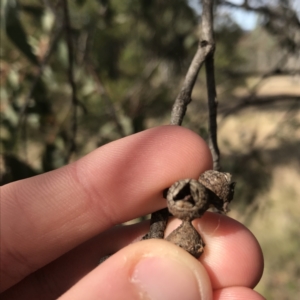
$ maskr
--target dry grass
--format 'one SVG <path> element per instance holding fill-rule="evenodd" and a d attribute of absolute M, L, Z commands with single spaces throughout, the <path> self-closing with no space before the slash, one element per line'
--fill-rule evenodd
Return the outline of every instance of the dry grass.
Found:
<path fill-rule="evenodd" d="M 259 87 L 258 94 L 261 95 L 267 95 L 288 94 L 292 94 L 290 95 L 296 94 L 300 95 L 300 79 L 299 75 L 297 76 L 277 76 L 267 78 L 263 80 L 263 84 Z M 259 79 L 253 78 L 249 78 L 247 82 L 249 86 L 253 86 L 255 83 L 259 82 Z"/>
<path fill-rule="evenodd" d="M 250 108 L 239 114 L 231 116 L 223 122 L 219 129 L 220 148 L 225 155 L 232 153 L 247 153 L 250 147 L 257 149 L 264 155 L 264 161 L 271 172 L 271 184 L 267 190 L 257 195 L 255 201 L 258 207 L 251 221 L 246 224 L 258 239 L 264 253 L 265 261 L 265 270 L 261 281 L 256 289 L 269 299 L 297 299 L 300 293 L 300 260 L 298 256 L 300 244 L 300 146 L 300 128 L 292 124 L 300 124 L 300 110 L 288 112 L 280 108 L 264 110 L 255 108 Z M 267 80 L 259 89 L 259 95 L 292 94 L 300 94 L 300 78 L 278 76 Z M 247 218 L 242 212 L 234 211 L 230 214 L 242 222 L 246 222 Z M 258 81 L 252 78 L 248 80 L 249 85 L 253 85 Z M 245 89 L 237 91 L 240 96 L 245 93 Z"/>

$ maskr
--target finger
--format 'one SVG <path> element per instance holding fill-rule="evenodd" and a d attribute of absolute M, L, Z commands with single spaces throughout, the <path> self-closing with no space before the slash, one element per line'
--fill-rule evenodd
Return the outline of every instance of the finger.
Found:
<path fill-rule="evenodd" d="M 154 240 L 154 239 L 136 243 L 124 248 L 114 255 L 85 277 L 60 298 L 60 300 L 93 299 L 139 299 L 143 298 L 150 299 L 212 299 L 212 293 L 209 278 L 204 268 L 191 256 L 183 250 L 163 240 Z"/>
<path fill-rule="evenodd" d="M 260 248 L 255 238 L 248 229 L 236 221 L 228 217 L 208 212 L 201 219 L 193 221 L 206 244 L 204 252 L 200 258 L 201 263 L 205 266 L 210 277 L 213 289 L 219 289 L 234 286 L 244 286 L 249 288 L 253 288 L 259 280 L 262 274 L 263 266 L 263 260 Z M 15 299 L 14 294 L 28 295 L 28 299 L 33 299 L 38 298 L 45 294 L 50 295 L 50 299 L 56 298 L 64 291 L 65 291 L 75 284 L 78 280 L 94 269 L 98 264 L 99 260 L 102 256 L 116 252 L 135 240 L 139 240 L 142 235 L 146 232 L 149 226 L 148 222 L 128 226 L 116 227 L 103 233 L 73 250 L 47 266 L 28 277 L 10 290 L 5 299 Z M 166 236 L 177 227 L 181 221 L 177 219 L 172 219 L 169 223 L 166 230 Z M 48 286 L 56 287 L 51 289 L 52 295 L 48 290 Z M 37 282 L 39 282 L 40 290 L 36 289 Z"/>
<path fill-rule="evenodd" d="M 227 299 L 234 300 L 239 300 L 243 299 L 252 300 L 264 300 L 265 298 L 261 295 L 255 291 L 249 288 L 245 287 L 240 287 L 236 286 L 238 287 L 230 287 L 221 289 L 214 291 L 213 295 L 213 299 L 216 300 L 229 300 Z"/>
<path fill-rule="evenodd" d="M 38 299 L 49 300 L 56 299 L 87 274 L 98 266 L 101 258 L 108 254 L 112 254 L 125 247 L 132 242 L 139 240 L 146 233 L 149 228 L 149 220 L 141 223 L 128 226 L 118 226 L 104 232 L 84 243 L 42 268 L 31 274 L 1 294 L 1 300 L 34 299 Z"/>
<path fill-rule="evenodd" d="M 207 271 L 211 280 L 213 288 L 216 289 L 233 286 L 243 286 L 251 288 L 255 287 L 262 275 L 264 264 L 262 251 L 256 239 L 253 235 L 247 228 L 237 221 L 226 216 L 209 212 L 206 212 L 202 218 L 194 220 L 193 224 L 202 237 L 206 245 L 203 253 L 199 259 Z M 166 236 L 180 224 L 180 220 L 174 219 L 170 223 L 166 231 Z"/>
<path fill-rule="evenodd" d="M 205 242 L 208 246 L 201 260 L 208 272 L 213 283 L 214 288 L 234 286 L 245 286 L 254 288 L 259 281 L 263 273 L 264 263 L 263 254 L 260 245 L 249 229 L 244 226 L 235 220 L 223 215 L 208 213 L 200 221 L 196 221 L 197 230 L 205 235 Z M 213 215 L 208 217 L 208 214 Z"/>
<path fill-rule="evenodd" d="M 10 286 L 42 266 L 57 258 L 71 249 L 115 224 L 125 221 L 161 208 L 165 205 L 160 192 L 178 179 L 190 177 L 197 178 L 201 172 L 211 167 L 211 158 L 209 150 L 204 142 L 199 136 L 184 128 L 173 126 L 164 126 L 145 131 L 109 144 L 96 150 L 78 161 L 61 169 L 28 179 L 10 184 L 1 188 L 2 202 L 1 212 L 2 216 L 2 238 L 1 257 L 3 261 L 1 270 L 4 277 L 2 281 L 2 288 Z"/>

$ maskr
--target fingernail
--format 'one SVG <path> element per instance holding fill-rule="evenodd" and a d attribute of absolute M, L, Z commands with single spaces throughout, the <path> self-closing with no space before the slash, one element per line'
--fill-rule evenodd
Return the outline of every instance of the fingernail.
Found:
<path fill-rule="evenodd" d="M 201 288 L 195 274 L 181 262 L 176 260 L 165 257 L 146 257 L 139 261 L 134 270 L 131 280 L 137 287 L 142 299 L 160 300 L 173 299 L 171 300 L 182 299 L 202 299 L 201 294 Z"/>

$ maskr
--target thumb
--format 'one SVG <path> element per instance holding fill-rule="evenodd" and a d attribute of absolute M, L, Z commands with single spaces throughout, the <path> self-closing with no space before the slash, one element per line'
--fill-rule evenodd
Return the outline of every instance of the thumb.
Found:
<path fill-rule="evenodd" d="M 64 300 L 73 299 L 71 300 L 84 299 L 88 300 L 97 299 L 152 299 L 150 300 L 170 299 L 174 300 L 179 299 L 212 299 L 212 290 L 209 278 L 202 264 L 186 252 L 178 247 L 170 243 L 163 240 L 157 240 L 151 239 L 132 244 L 122 249 L 91 272 L 74 286 L 59 299 Z"/>

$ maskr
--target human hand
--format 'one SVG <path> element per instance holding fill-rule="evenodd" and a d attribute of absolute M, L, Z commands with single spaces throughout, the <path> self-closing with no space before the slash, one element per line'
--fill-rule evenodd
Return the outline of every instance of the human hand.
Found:
<path fill-rule="evenodd" d="M 260 248 L 255 238 L 244 226 L 229 217 L 207 212 L 202 218 L 194 221 L 194 225 L 198 229 L 206 244 L 204 252 L 198 261 L 183 250 L 164 240 L 148 240 L 131 244 L 132 241 L 137 240 L 147 232 L 150 223 L 145 222 L 131 226 L 113 227 L 113 226 L 164 207 L 166 203 L 162 196 L 162 191 L 178 180 L 184 178 L 198 178 L 199 174 L 211 167 L 211 158 L 209 150 L 201 138 L 194 133 L 184 128 L 175 126 L 164 126 L 145 131 L 108 144 L 94 151 L 76 162 L 55 171 L 6 185 L 1 188 L 1 292 L 1 299 L 54 299 L 60 296 L 61 300 L 94 299 L 264 299 L 252 289 L 259 281 L 263 268 L 263 260 Z M 179 224 L 179 220 L 174 219 L 169 222 L 166 232 L 166 236 Z M 101 256 L 119 251 L 102 264 L 97 266 Z"/>

